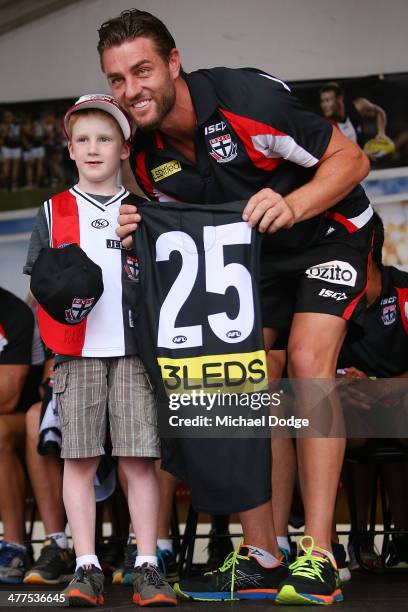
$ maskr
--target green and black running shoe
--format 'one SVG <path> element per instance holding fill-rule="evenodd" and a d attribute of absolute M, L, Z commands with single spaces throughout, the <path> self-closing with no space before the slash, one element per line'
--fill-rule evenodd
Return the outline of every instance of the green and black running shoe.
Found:
<path fill-rule="evenodd" d="M 315 547 L 313 539 L 309 536 L 304 536 L 300 542 L 303 553 L 289 567 L 289 575 L 280 586 L 276 600 L 277 604 L 295 605 L 314 604 L 326 605 L 342 601 L 343 597 L 337 568 L 321 549 Z M 310 542 L 310 546 L 305 545 L 306 539 Z"/>
<path fill-rule="evenodd" d="M 188 599 L 202 601 L 216 601 L 250 599 L 275 599 L 278 587 L 288 574 L 288 567 L 280 562 L 272 568 L 265 568 L 257 560 L 256 556 L 251 556 L 247 548 L 243 545 L 236 550 L 230 553 L 226 558 L 222 566 L 216 570 L 197 577 L 184 579 L 173 587 L 176 593 L 180 596 Z"/>

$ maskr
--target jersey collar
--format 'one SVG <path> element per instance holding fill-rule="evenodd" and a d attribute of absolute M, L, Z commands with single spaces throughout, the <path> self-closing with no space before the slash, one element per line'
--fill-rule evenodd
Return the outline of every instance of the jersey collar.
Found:
<path fill-rule="evenodd" d="M 185 75 L 185 79 L 188 86 L 197 117 L 197 124 L 201 125 L 205 123 L 219 106 L 219 101 L 212 82 L 204 73 L 204 71 L 196 71 Z"/>
<path fill-rule="evenodd" d="M 84 199 L 100 208 L 104 208 L 108 206 L 121 200 L 129 194 L 125 187 L 121 186 L 120 191 L 112 196 L 109 200 L 103 203 L 93 198 L 88 193 L 84 192 L 76 185 L 69 190 L 76 195 L 80 195 Z"/>

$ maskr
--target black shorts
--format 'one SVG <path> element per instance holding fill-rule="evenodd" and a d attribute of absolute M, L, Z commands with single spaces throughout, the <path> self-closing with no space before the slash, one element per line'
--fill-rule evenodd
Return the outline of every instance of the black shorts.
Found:
<path fill-rule="evenodd" d="M 337 316 L 361 326 L 363 322 L 366 303 L 365 297 L 372 240 L 372 221 L 354 233 L 347 233 L 342 225 L 332 222 L 327 226 L 333 228 L 328 235 L 302 251 L 275 251 L 264 248 L 262 254 L 260 288 L 263 323 L 264 327 L 279 329 L 290 329 L 293 315 L 301 312 L 322 313 Z"/>

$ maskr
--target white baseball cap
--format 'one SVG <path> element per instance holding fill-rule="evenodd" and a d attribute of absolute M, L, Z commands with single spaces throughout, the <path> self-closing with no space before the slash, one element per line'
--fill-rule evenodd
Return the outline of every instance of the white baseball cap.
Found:
<path fill-rule="evenodd" d="M 110 114 L 116 120 L 120 127 L 126 141 L 130 139 L 131 135 L 131 126 L 127 117 L 112 95 L 105 94 L 88 94 L 80 97 L 73 106 L 69 108 L 64 117 L 63 123 L 65 132 L 68 138 L 68 122 L 71 115 L 75 112 L 86 109 L 98 109 Z"/>

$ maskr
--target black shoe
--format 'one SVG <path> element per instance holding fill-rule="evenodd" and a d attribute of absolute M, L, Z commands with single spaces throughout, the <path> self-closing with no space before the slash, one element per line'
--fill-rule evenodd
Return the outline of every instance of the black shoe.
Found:
<path fill-rule="evenodd" d="M 230 552 L 234 550 L 231 538 L 218 535 L 215 529 L 211 529 L 209 536 L 208 553 L 208 557 L 206 565 L 206 571 L 214 571 L 222 565 L 224 560 Z"/>
<path fill-rule="evenodd" d="M 65 597 L 65 599 L 70 607 L 95 607 L 104 605 L 104 575 L 102 571 L 93 565 L 85 567 L 80 567 L 75 573 L 73 578 L 66 588 L 62 593 Z"/>
<path fill-rule="evenodd" d="M 344 546 L 340 544 L 332 542 L 332 546 L 333 554 L 335 558 L 340 580 L 343 583 L 349 581 L 351 578 L 351 573 L 346 560 L 346 552 Z"/>
<path fill-rule="evenodd" d="M 342 601 L 343 597 L 340 587 L 340 581 L 337 569 L 328 557 L 314 547 L 313 539 L 308 536 L 301 538 L 300 544 L 304 554 L 300 556 L 289 568 L 289 576 L 280 586 L 278 594 L 276 598 L 276 603 L 289 605 L 310 604 L 329 604 Z M 305 539 L 311 543 L 307 548 L 304 544 Z"/>
<path fill-rule="evenodd" d="M 278 587 L 288 574 L 288 568 L 281 563 L 274 568 L 266 568 L 259 564 L 255 556 L 250 556 L 249 551 L 245 546 L 241 546 L 237 551 L 230 553 L 220 568 L 213 572 L 209 572 L 199 577 L 188 578 L 175 585 L 174 589 L 177 594 L 188 599 L 203 601 L 215 601 L 249 599 L 275 599 Z"/>
<path fill-rule="evenodd" d="M 44 541 L 44 545 L 41 551 L 39 559 L 34 563 L 32 567 L 25 575 L 23 582 L 26 584 L 55 584 L 63 582 L 68 582 L 72 579 L 75 569 L 75 555 L 71 549 L 61 549 L 55 541 L 51 538 Z"/>
<path fill-rule="evenodd" d="M 386 567 L 403 568 L 408 568 L 408 535 L 393 535 L 391 542 L 389 544 L 388 551 L 389 551 L 386 563 Z"/>
<path fill-rule="evenodd" d="M 97 543 L 96 554 L 100 562 L 101 568 L 105 575 L 112 575 L 116 569 L 123 561 L 124 541 L 113 541 L 109 538 L 105 538 Z"/>

